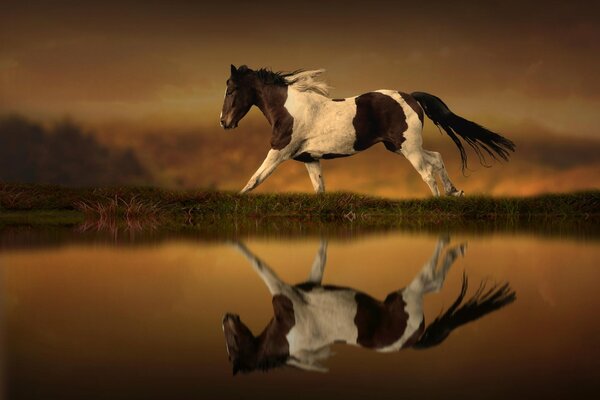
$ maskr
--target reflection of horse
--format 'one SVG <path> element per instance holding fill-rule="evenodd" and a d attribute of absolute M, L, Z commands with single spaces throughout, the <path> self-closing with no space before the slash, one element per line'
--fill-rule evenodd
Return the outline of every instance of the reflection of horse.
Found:
<path fill-rule="evenodd" d="M 515 294 L 507 284 L 485 290 L 483 283 L 470 300 L 463 303 L 468 283 L 465 275 L 459 296 L 449 309 L 425 328 L 422 304 L 425 293 L 440 290 L 448 270 L 458 256 L 464 254 L 466 248 L 464 244 L 450 248 L 445 252 L 441 265 L 437 268 L 438 260 L 448 240 L 440 239 L 432 257 L 407 287 L 389 294 L 383 302 L 354 289 L 321 284 L 326 260 L 327 242 L 322 242 L 313 264 L 308 281 L 297 285 L 290 285 L 284 282 L 261 260 L 240 243 L 235 245 L 246 256 L 273 296 L 274 316 L 260 335 L 255 336 L 236 314 L 226 314 L 222 320 L 229 358 L 233 365 L 234 376 L 238 371 L 247 372 L 258 369 L 265 370 L 284 365 L 291 365 L 305 370 L 326 371 L 318 362 L 329 357 L 331 344 L 336 343 L 352 344 L 383 352 L 396 351 L 406 347 L 425 348 L 440 344 L 456 328 L 501 308 L 515 300 Z"/>
<path fill-rule="evenodd" d="M 258 106 L 272 127 L 271 148 L 262 164 L 243 189 L 242 193 L 252 190 L 268 177 L 282 162 L 291 159 L 304 163 L 316 192 L 324 192 L 324 184 L 319 160 L 351 156 L 376 144 L 382 142 L 389 151 L 403 155 L 415 168 L 435 196 L 440 195 L 435 176 L 441 179 L 446 195 L 462 196 L 463 192 L 455 188 L 448 175 L 440 153 L 422 149 L 422 132 L 425 115 L 446 132 L 459 149 L 464 170 L 468 159 L 461 139 L 473 148 L 483 165 L 484 155 L 506 160 L 515 147 L 513 142 L 473 122 L 454 114 L 442 100 L 435 96 L 423 92 L 405 93 L 394 90 L 379 90 L 344 99 L 329 99 L 327 85 L 318 79 L 323 70 L 277 73 L 265 69 L 253 70 L 245 66 L 237 68 L 231 65 L 231 74 L 228 80 L 220 120 L 221 126 L 226 129 L 235 128 L 252 106 Z"/>

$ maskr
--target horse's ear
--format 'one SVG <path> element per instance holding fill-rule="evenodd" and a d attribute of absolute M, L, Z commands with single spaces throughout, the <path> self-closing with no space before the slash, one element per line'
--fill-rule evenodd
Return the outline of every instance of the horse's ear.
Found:
<path fill-rule="evenodd" d="M 232 63 L 230 67 L 231 69 L 231 75 L 233 76 L 237 73 L 237 69 Z"/>

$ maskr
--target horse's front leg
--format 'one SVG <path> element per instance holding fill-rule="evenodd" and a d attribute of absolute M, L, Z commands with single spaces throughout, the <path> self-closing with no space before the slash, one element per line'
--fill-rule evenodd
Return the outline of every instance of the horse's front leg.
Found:
<path fill-rule="evenodd" d="M 327 258 L 327 251 L 328 241 L 325 239 L 321 239 L 319 251 L 317 253 L 313 262 L 310 274 L 308 280 L 310 282 L 320 285 L 321 283 Z"/>
<path fill-rule="evenodd" d="M 274 171 L 277 166 L 288 158 L 281 152 L 283 151 L 271 149 L 268 153 L 265 159 L 261 165 L 248 182 L 245 187 L 241 190 L 240 194 L 243 194 L 257 187 L 261 183 Z"/>
<path fill-rule="evenodd" d="M 248 249 L 242 242 L 233 242 L 232 245 L 247 258 L 254 269 L 262 279 L 270 291 L 273 295 L 281 293 L 283 288 L 287 286 L 267 264 Z"/>
<path fill-rule="evenodd" d="M 321 170 L 320 161 L 316 159 L 316 161 L 304 163 L 309 174 L 310 179 L 314 189 L 316 193 L 323 193 L 325 190 L 325 186 Z"/>

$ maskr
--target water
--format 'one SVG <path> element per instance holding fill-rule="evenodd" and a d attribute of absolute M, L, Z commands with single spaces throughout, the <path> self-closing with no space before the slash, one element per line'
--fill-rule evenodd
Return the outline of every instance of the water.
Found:
<path fill-rule="evenodd" d="M 467 242 L 467 252 L 450 267 L 440 291 L 423 296 L 425 327 L 452 304 L 460 292 L 464 272 L 469 281 L 467 300 L 481 284 L 508 283 L 516 293 L 516 301 L 454 329 L 440 345 L 420 350 L 409 348 L 388 354 L 340 343 L 331 345 L 333 355 L 318 362 L 329 372 L 309 372 L 290 367 L 233 376 L 221 323 L 224 313 L 237 313 L 254 333 L 260 333 L 274 314 L 270 293 L 259 275 L 232 242 L 178 236 L 149 242 L 130 240 L 111 244 L 111 240 L 55 240 L 51 237 L 6 242 L 0 255 L 2 388 L 8 399 L 295 398 L 594 398 L 600 377 L 600 323 L 597 311 L 600 307 L 600 248 L 594 239 L 498 233 L 474 234 L 452 234 L 449 247 Z M 351 288 L 380 300 L 409 284 L 422 269 L 443 234 L 389 232 L 361 235 L 244 237 L 242 243 L 277 274 L 282 282 L 292 284 L 307 281 L 315 255 L 324 238 L 328 243 L 323 283 Z"/>

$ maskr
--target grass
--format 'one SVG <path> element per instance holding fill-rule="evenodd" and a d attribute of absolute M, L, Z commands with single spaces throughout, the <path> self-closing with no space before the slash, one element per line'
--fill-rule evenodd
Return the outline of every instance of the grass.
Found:
<path fill-rule="evenodd" d="M 272 226 L 274 230 L 285 230 L 298 224 L 305 226 L 348 224 L 361 229 L 391 229 L 400 227 L 415 229 L 454 228 L 481 229 L 485 226 L 505 229 L 517 229 L 534 224 L 542 229 L 575 229 L 570 227 L 580 227 L 596 233 L 600 218 L 600 190 L 565 194 L 551 194 L 529 197 L 494 198 L 481 196 L 458 198 L 448 197 L 406 200 L 393 200 L 351 193 L 328 193 L 323 195 L 303 194 L 263 194 L 241 195 L 229 192 L 188 190 L 176 191 L 145 187 L 86 188 L 78 189 L 44 185 L 0 184 L 0 226 L 17 226 L 76 225 L 82 230 L 114 230 L 120 227 L 134 231 L 146 229 L 177 230 L 187 229 L 202 230 L 236 230 L 246 225 L 249 229 L 259 221 L 265 226 Z"/>

